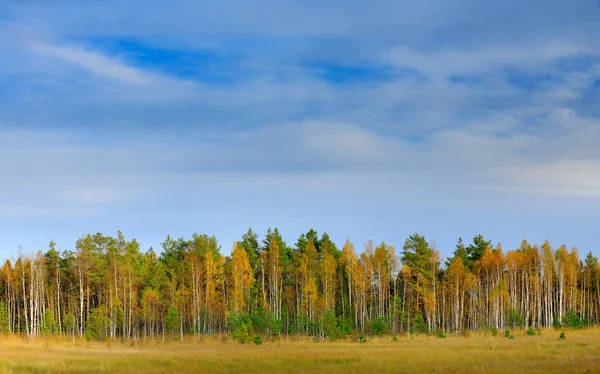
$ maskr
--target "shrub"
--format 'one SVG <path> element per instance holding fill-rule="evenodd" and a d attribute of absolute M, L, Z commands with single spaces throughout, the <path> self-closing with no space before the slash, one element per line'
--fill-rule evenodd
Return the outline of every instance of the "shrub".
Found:
<path fill-rule="evenodd" d="M 566 334 L 564 330 L 562 330 L 559 336 L 559 340 L 566 340 Z"/>
<path fill-rule="evenodd" d="M 255 336 L 253 341 L 255 345 L 261 345 L 262 343 L 262 337 L 259 335 L 257 335 Z"/>
<path fill-rule="evenodd" d="M 90 333 L 93 339 L 99 341 L 103 341 L 107 334 L 109 323 L 109 319 L 105 313 L 105 309 L 101 307 L 93 308 L 88 317 L 88 322 L 87 326 L 86 333 Z"/>
<path fill-rule="evenodd" d="M 417 315 L 412 319 L 412 323 L 410 327 L 409 333 L 411 334 L 415 334 L 424 333 L 428 332 L 428 328 L 423 316 L 421 313 L 417 313 Z"/>
<path fill-rule="evenodd" d="M 173 339 L 175 339 L 175 336 L 179 328 L 180 318 L 179 312 L 176 306 L 172 305 L 168 309 L 165 321 L 166 326 L 168 331 L 170 331 L 172 334 Z"/>
<path fill-rule="evenodd" d="M 374 320 L 371 328 L 373 335 L 375 335 L 380 336 L 385 334 L 387 330 L 387 325 L 383 317 L 379 317 Z"/>
<path fill-rule="evenodd" d="M 346 336 L 352 333 L 355 329 L 354 322 L 352 318 L 353 317 L 348 317 L 345 319 L 339 319 L 338 324 L 338 331 L 340 335 L 340 337 Z"/>
<path fill-rule="evenodd" d="M 586 324 L 586 321 L 579 318 L 579 317 L 574 309 L 570 309 L 563 317 L 562 326 L 568 327 L 574 329 L 583 329 Z"/>
<path fill-rule="evenodd" d="M 337 319 L 332 311 L 327 311 L 322 320 L 323 335 L 331 340 L 335 340 L 339 338 L 341 334 L 338 327 Z"/>
<path fill-rule="evenodd" d="M 238 324 L 232 334 L 233 338 L 239 342 L 239 343 L 244 344 L 251 341 L 252 337 L 251 338 L 252 329 L 251 322 L 246 323 Z"/>
<path fill-rule="evenodd" d="M 558 317 L 559 316 L 554 316 L 552 325 L 554 329 L 560 329 L 562 326 L 562 324 Z"/>
<path fill-rule="evenodd" d="M 446 335 L 442 329 L 439 329 L 436 333 L 436 337 L 439 338 L 446 338 Z"/>
<path fill-rule="evenodd" d="M 507 339 L 511 334 L 509 329 L 506 329 L 504 335 Z"/>
<path fill-rule="evenodd" d="M 46 309 L 42 316 L 41 331 L 42 333 L 47 334 L 55 333 L 58 331 L 56 331 L 58 327 L 53 314 L 52 310 L 48 309 Z"/>
<path fill-rule="evenodd" d="M 492 327 L 490 330 L 490 331 L 493 336 L 497 336 L 498 334 L 498 329 L 496 327 Z"/>
<path fill-rule="evenodd" d="M 534 327 L 532 326 L 531 326 L 526 330 L 526 334 L 529 336 L 534 336 L 536 335 L 536 331 Z"/>
<path fill-rule="evenodd" d="M 392 338 L 392 342 L 398 342 L 398 337 L 397 336 L 393 336 Z"/>
<path fill-rule="evenodd" d="M 0 332 L 4 334 L 8 333 L 10 324 L 8 316 L 8 310 L 4 301 L 0 301 Z"/>
<path fill-rule="evenodd" d="M 368 342 L 368 338 L 367 340 L 365 336 L 364 335 L 364 334 L 361 333 L 359 336 L 359 341 L 360 343 L 364 343 Z"/>
<path fill-rule="evenodd" d="M 273 313 L 269 313 L 268 316 L 267 322 L 268 322 L 269 337 L 271 341 L 277 341 L 280 339 L 281 331 L 281 323 L 276 317 Z"/>
<path fill-rule="evenodd" d="M 507 322 L 508 326 L 512 328 L 516 328 L 523 327 L 525 323 L 525 321 L 524 317 L 520 314 L 518 310 L 514 308 L 510 308 L 507 312 Z"/>

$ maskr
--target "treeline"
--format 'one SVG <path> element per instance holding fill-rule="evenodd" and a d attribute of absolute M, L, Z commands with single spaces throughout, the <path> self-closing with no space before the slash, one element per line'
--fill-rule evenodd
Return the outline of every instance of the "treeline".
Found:
<path fill-rule="evenodd" d="M 581 327 L 598 324 L 600 300 L 600 265 L 591 252 L 581 262 L 577 249 L 555 248 L 547 241 L 540 246 L 523 241 L 519 248 L 504 252 L 499 243 L 495 248 L 479 234 L 468 246 L 459 239 L 452 256 L 443 263 L 440 254 L 421 234 L 410 235 L 399 252 L 391 245 L 367 242 L 359 252 L 348 239 L 339 249 L 326 233 L 319 237 L 313 229 L 301 235 L 293 246 L 285 242 L 277 229 L 269 229 L 262 242 L 251 229 L 234 245 L 230 256 L 224 256 L 215 236 L 195 234 L 189 239 L 167 237 L 159 254 L 153 250 L 141 251 L 136 239 L 129 241 L 119 232 L 115 238 L 101 234 L 87 235 L 78 240 L 74 250 L 58 251 L 52 241 L 47 250 L 29 256 L 21 254 L 13 263 L 7 259 L 0 272 L 0 331 L 6 334 L 24 334 L 31 338 L 46 334 L 58 334 L 91 339 L 175 339 L 191 333 L 197 336 L 229 333 L 241 341 L 258 334 L 276 338 L 283 333 L 334 338 L 348 334 L 461 333 L 466 330 L 541 327 Z"/>

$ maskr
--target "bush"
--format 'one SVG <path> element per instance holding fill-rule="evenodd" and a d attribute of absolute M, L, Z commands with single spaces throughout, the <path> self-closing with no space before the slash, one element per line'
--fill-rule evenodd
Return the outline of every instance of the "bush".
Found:
<path fill-rule="evenodd" d="M 504 337 L 508 338 L 511 334 L 509 329 L 506 329 L 504 335 Z"/>
<path fill-rule="evenodd" d="M 180 318 L 179 312 L 176 306 L 172 305 L 168 309 L 165 322 L 167 330 L 171 332 L 172 334 L 173 339 L 175 339 L 175 336 L 179 328 Z"/>
<path fill-rule="evenodd" d="M 251 335 L 252 331 L 252 327 L 250 322 L 247 323 L 238 325 L 235 329 L 232 334 L 233 338 L 239 342 L 239 343 L 244 344 L 250 342 L 252 338 Z"/>
<path fill-rule="evenodd" d="M 8 317 L 8 310 L 4 301 L 0 301 L 0 332 L 6 335 L 9 331 L 9 327 L 10 323 Z"/>
<path fill-rule="evenodd" d="M 331 340 L 335 340 L 339 338 L 341 334 L 338 327 L 337 319 L 332 311 L 327 311 L 322 320 L 322 327 L 324 336 Z"/>
<path fill-rule="evenodd" d="M 417 314 L 413 320 L 413 324 L 411 326 L 411 333 L 423 333 L 427 332 L 427 325 L 422 314 L 421 313 L 417 313 Z"/>
<path fill-rule="evenodd" d="M 392 342 L 398 342 L 398 337 L 397 336 L 393 336 L 392 338 Z"/>
<path fill-rule="evenodd" d="M 365 336 L 364 335 L 364 334 L 361 333 L 359 336 L 359 341 L 360 343 L 364 343 L 368 342 L 368 338 L 367 340 Z"/>
<path fill-rule="evenodd" d="M 88 316 L 88 321 L 87 325 L 86 334 L 89 333 L 93 339 L 99 341 L 103 341 L 107 335 L 108 328 L 109 324 L 109 320 L 108 316 L 106 316 L 104 308 L 98 307 L 93 309 Z"/>
<path fill-rule="evenodd" d="M 531 326 L 526 330 L 526 334 L 529 336 L 534 336 L 536 335 L 536 331 L 534 327 L 532 326 Z"/>
<path fill-rule="evenodd" d="M 371 328 L 373 335 L 375 335 L 380 336 L 385 334 L 387 330 L 387 325 L 384 319 L 385 318 L 380 317 L 375 319 L 372 324 Z"/>
<path fill-rule="evenodd" d="M 273 313 L 269 313 L 268 317 L 268 321 L 269 337 L 271 341 L 277 341 L 280 339 L 281 335 L 281 323 L 276 317 Z"/>
<path fill-rule="evenodd" d="M 490 330 L 490 331 L 493 336 L 497 336 L 498 334 L 498 329 L 496 327 L 492 327 Z"/>
<path fill-rule="evenodd" d="M 46 309 L 42 316 L 41 331 L 44 334 L 49 334 L 56 333 L 58 328 L 58 326 L 55 320 L 53 312 L 49 309 Z"/>
<path fill-rule="evenodd" d="M 587 323 L 587 321 L 580 319 L 575 310 L 574 309 L 570 309 L 563 317 L 562 326 L 568 327 L 574 329 L 583 329 L 584 327 Z"/>
<path fill-rule="evenodd" d="M 354 331 L 355 327 L 355 325 L 352 317 L 348 317 L 345 319 L 340 319 L 338 322 L 338 329 L 341 337 L 346 336 L 350 334 Z"/>
<path fill-rule="evenodd" d="M 242 344 L 252 341 L 254 331 L 252 321 L 250 317 L 247 313 L 232 313 L 228 321 L 228 325 L 231 332 L 232 337 L 237 341 Z"/>
<path fill-rule="evenodd" d="M 559 316 L 554 316 L 552 325 L 554 329 L 560 329 L 562 326 L 562 324 L 558 317 Z"/>
<path fill-rule="evenodd" d="M 520 314 L 518 310 L 514 308 L 510 308 L 507 312 L 507 323 L 509 327 L 514 328 L 524 327 L 525 321 L 524 317 Z"/>
<path fill-rule="evenodd" d="M 436 333 L 436 337 L 439 338 L 446 338 L 446 335 L 442 329 L 439 329 Z"/>
<path fill-rule="evenodd" d="M 255 345 L 261 345 L 262 343 L 262 337 L 259 335 L 257 335 L 255 336 L 253 341 Z"/>
<path fill-rule="evenodd" d="M 564 330 L 562 330 L 559 336 L 559 340 L 566 340 L 566 334 Z"/>

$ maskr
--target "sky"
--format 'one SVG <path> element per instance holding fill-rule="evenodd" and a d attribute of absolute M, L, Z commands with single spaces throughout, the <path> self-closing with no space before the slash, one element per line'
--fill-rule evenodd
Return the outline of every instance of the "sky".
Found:
<path fill-rule="evenodd" d="M 348 237 L 360 251 L 365 241 L 385 242 L 399 248 L 414 231 L 423 235 L 448 257 L 460 236 L 467 242 L 478 233 L 507 249 L 517 248 L 523 239 L 540 244 L 546 240 L 600 255 L 597 235 L 600 221 L 600 33 L 600 3 L 596 0 L 440 0 L 298 1 L 274 0 L 235 1 L 0 0 L 0 258 L 47 249 L 50 239 L 61 249 L 73 249 L 77 239 L 88 232 L 115 235 L 119 231 L 158 251 L 166 235 L 189 238 L 195 232 L 217 236 L 225 255 L 249 227 L 263 237 L 269 227 L 278 227 L 289 245 L 310 228 L 327 233 L 340 247 Z"/>

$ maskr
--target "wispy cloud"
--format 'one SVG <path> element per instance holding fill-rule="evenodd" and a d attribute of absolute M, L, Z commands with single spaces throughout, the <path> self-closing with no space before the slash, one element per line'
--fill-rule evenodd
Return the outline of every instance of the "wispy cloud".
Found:
<path fill-rule="evenodd" d="M 144 72 L 113 59 L 108 58 L 98 53 L 96 53 L 80 48 L 69 46 L 57 46 L 43 43 L 33 44 L 33 50 L 38 53 L 46 56 L 60 59 L 99 76 L 109 78 L 128 83 L 135 84 L 143 84 L 148 83 L 149 79 Z"/>

